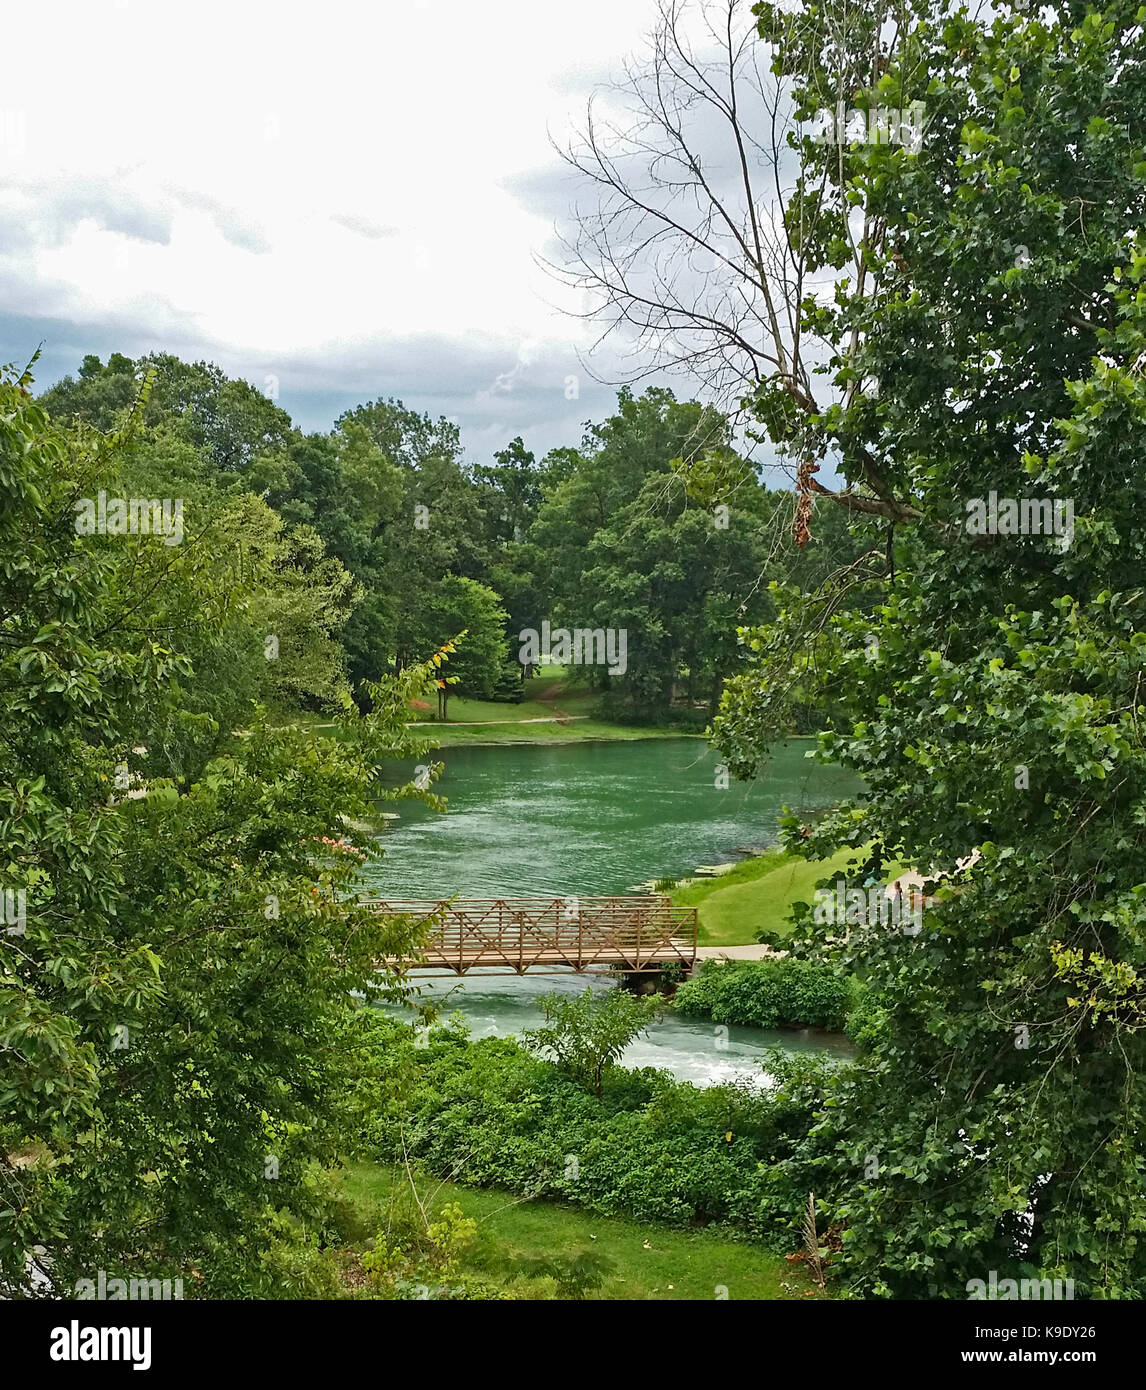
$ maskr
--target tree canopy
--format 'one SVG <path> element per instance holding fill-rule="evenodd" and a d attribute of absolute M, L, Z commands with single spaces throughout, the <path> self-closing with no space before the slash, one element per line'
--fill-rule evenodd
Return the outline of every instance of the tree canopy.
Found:
<path fill-rule="evenodd" d="M 892 48 L 880 40 L 892 12 L 761 5 L 761 30 L 806 119 L 847 74 L 850 105 L 926 103 L 927 125 L 921 145 L 798 143 L 803 174 L 785 215 L 806 228 L 813 262 L 840 266 L 839 238 L 862 215 L 864 277 L 842 276 L 835 295 L 803 302 L 803 325 L 829 345 L 822 368 L 834 404 L 801 413 L 776 408 L 787 386 L 777 379 L 758 398 L 770 436 L 810 464 L 834 449 L 850 490 L 879 504 L 853 523 L 867 554 L 860 569 L 820 588 L 788 590 L 776 620 L 746 634 L 755 669 L 732 678 L 717 725 L 718 744 L 741 773 L 754 768 L 787 724 L 790 699 L 813 700 L 829 723 L 821 755 L 863 774 L 865 793 L 812 827 L 788 821 L 789 842 L 813 856 L 869 842 L 928 876 L 932 900 L 917 938 L 872 928 L 829 943 L 808 913 L 805 949 L 831 952 L 868 982 L 883 1010 L 873 1043 L 833 1096 L 800 1170 L 842 1228 L 847 1273 L 857 1290 L 903 1297 L 965 1297 L 966 1281 L 992 1269 L 1074 1278 L 1081 1297 L 1140 1298 L 1146 1289 L 1143 1243 L 1143 869 L 1142 604 L 1143 490 L 1136 458 L 1146 420 L 1142 370 L 1146 292 L 1143 14 L 1135 4 L 1075 5 L 974 16 L 923 0 L 908 5 Z M 1071 533 L 976 532 L 966 518 L 991 496 L 1070 504 Z M 862 582 L 874 596 L 869 611 L 839 611 L 843 588 Z"/>

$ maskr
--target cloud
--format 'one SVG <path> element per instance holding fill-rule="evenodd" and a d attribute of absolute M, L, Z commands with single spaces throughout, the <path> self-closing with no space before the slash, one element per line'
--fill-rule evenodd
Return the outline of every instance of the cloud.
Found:
<path fill-rule="evenodd" d="M 400 234 L 396 226 L 384 226 L 374 222 L 367 218 L 351 214 L 331 214 L 331 220 L 358 235 L 373 240 L 380 240 Z"/>
<path fill-rule="evenodd" d="M 526 0 L 500 0 L 496 17 L 464 0 L 412 0 L 405 6 L 364 7 L 355 0 L 328 0 L 318 29 L 227 0 L 200 0 L 193 26 L 180 11 L 123 1 L 98 8 L 86 0 L 61 0 L 25 15 L 25 44 L 53 54 L 53 93 L 49 103 L 34 65 L 15 65 L 5 78 L 4 109 L 17 115 L 0 167 L 0 360 L 25 360 L 43 338 L 40 381 L 77 368 L 84 353 L 170 351 L 192 360 L 205 358 L 261 387 L 267 375 L 279 378 L 281 403 L 307 428 L 328 428 L 341 409 L 382 394 L 458 420 L 472 455 L 490 452 L 520 432 L 537 451 L 579 440 L 585 419 L 608 413 L 615 392 L 593 381 L 579 360 L 592 344 L 593 329 L 575 317 L 581 300 L 547 276 L 537 263 L 574 190 L 549 141 L 575 125 L 587 93 L 616 71 L 654 17 L 651 0 L 582 0 L 575 11 Z M 610 367 L 611 346 L 594 362 L 601 375 L 621 375 Z M 132 83 L 108 81 L 107 72 L 131 72 Z"/>
<path fill-rule="evenodd" d="M 97 229 L 149 244 L 168 245 L 172 236 L 172 214 L 160 201 L 137 195 L 127 184 L 81 177 L 47 179 L 8 179 L 0 190 L 0 213 L 6 234 L 1 244 L 6 254 L 29 246 L 52 247 L 66 243 L 81 223 L 91 222 Z"/>
<path fill-rule="evenodd" d="M 253 220 L 246 217 L 238 211 L 203 193 L 184 189 L 172 189 L 169 194 L 183 206 L 190 209 L 206 212 L 225 239 L 238 248 L 256 254 L 268 254 L 271 249 L 271 243 Z"/>

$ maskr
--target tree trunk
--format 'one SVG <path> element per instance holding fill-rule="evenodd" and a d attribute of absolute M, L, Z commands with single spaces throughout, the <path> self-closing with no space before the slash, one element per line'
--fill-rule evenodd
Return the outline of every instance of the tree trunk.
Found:
<path fill-rule="evenodd" d="M 716 715 L 720 700 L 723 686 L 723 679 L 720 674 L 715 674 L 713 678 L 708 714 L 710 719 Z"/>

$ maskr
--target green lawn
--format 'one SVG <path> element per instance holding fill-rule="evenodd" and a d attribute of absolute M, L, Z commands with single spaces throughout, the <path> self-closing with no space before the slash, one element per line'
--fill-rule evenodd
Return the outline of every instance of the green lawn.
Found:
<path fill-rule="evenodd" d="M 474 721 L 517 722 L 535 718 L 552 718 L 558 713 L 583 716 L 599 698 L 599 692 L 590 690 L 582 672 L 576 668 L 550 667 L 527 682 L 525 688 L 527 698 L 518 704 L 478 700 L 458 695 L 451 696 L 448 707 L 449 722 Z M 413 716 L 431 722 L 430 711 Z"/>
<path fill-rule="evenodd" d="M 669 892 L 673 905 L 698 907 L 699 945 L 725 946 L 754 943 L 756 931 L 763 928 L 786 934 L 791 928 L 786 919 L 791 904 L 796 901 L 813 902 L 816 882 L 859 862 L 859 852 L 846 849 L 828 860 L 809 862 L 777 849 L 763 856 L 744 860 L 723 876 L 696 880 Z M 887 879 L 896 876 L 905 866 L 889 865 Z"/>
<path fill-rule="evenodd" d="M 527 699 L 516 705 L 454 696 L 449 700 L 447 721 L 432 719 L 429 711 L 418 714 L 419 731 L 431 732 L 441 746 L 465 743 L 566 742 L 589 740 L 631 740 L 682 736 L 680 730 L 623 725 L 595 719 L 590 715 L 601 694 L 590 689 L 581 667 L 546 667 L 526 684 Z"/>
<path fill-rule="evenodd" d="M 417 1189 L 427 1209 L 436 1213 L 446 1202 L 455 1202 L 479 1224 L 479 1240 L 466 1267 L 496 1281 L 510 1278 L 515 1259 L 563 1256 L 585 1251 L 605 1257 L 614 1267 L 597 1297 L 603 1300 L 716 1300 L 720 1289 L 727 1290 L 728 1300 L 775 1300 L 822 1296 L 803 1272 L 803 1267 L 749 1244 L 730 1241 L 702 1232 L 687 1232 L 597 1215 L 492 1190 L 476 1190 L 422 1176 Z M 346 1170 L 345 1189 L 361 1212 L 379 1221 L 396 1182 L 406 1182 L 404 1173 L 377 1165 L 355 1163 Z"/>
<path fill-rule="evenodd" d="M 439 721 L 434 710 L 410 710 L 410 720 L 420 732 L 433 736 L 437 745 L 569 742 L 592 740 L 622 741 L 701 736 L 706 721 L 698 711 L 694 720 L 695 729 L 618 724 L 593 718 L 591 712 L 600 700 L 600 692 L 590 689 L 582 667 L 548 667 L 526 684 L 528 698 L 517 704 L 472 699 L 453 695 L 448 704 L 449 720 Z M 329 716 L 293 713 L 271 721 L 305 727 L 325 736 L 334 736 L 335 727 Z"/>

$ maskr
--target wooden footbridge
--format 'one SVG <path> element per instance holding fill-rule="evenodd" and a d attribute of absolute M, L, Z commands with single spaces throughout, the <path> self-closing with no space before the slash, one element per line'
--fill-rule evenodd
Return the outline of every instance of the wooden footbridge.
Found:
<path fill-rule="evenodd" d="M 656 972 L 673 963 L 691 968 L 696 960 L 697 909 L 673 907 L 666 896 L 422 900 L 366 899 L 364 904 L 384 914 L 412 917 L 429 928 L 415 958 L 385 961 L 391 968 L 424 970 L 435 975 L 463 975 L 475 969 L 501 974 L 581 972 L 597 967 L 615 967 L 629 973 Z"/>

